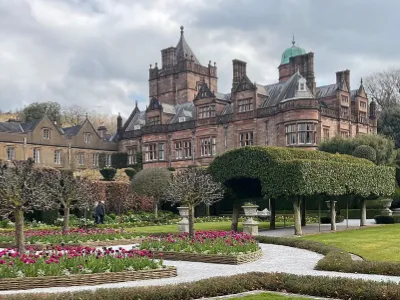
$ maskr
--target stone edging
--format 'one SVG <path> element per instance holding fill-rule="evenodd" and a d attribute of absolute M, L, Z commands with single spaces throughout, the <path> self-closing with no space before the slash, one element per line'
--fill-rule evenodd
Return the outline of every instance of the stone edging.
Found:
<path fill-rule="evenodd" d="M 235 265 L 255 261 L 262 257 L 263 253 L 261 249 L 254 252 L 246 254 L 232 255 L 203 254 L 199 253 L 176 252 L 158 251 L 153 251 L 154 256 L 157 257 L 161 254 L 163 259 L 167 260 L 186 261 L 223 264 L 231 264 Z"/>
<path fill-rule="evenodd" d="M 178 276 L 176 268 L 168 266 L 162 269 L 119 272 L 72 275 L 68 276 L 51 276 L 35 277 L 13 278 L 0 278 L 0 290 L 23 290 L 40 288 L 59 287 L 90 285 L 96 285 L 110 283 L 123 282 L 141 280 L 165 278 Z"/>

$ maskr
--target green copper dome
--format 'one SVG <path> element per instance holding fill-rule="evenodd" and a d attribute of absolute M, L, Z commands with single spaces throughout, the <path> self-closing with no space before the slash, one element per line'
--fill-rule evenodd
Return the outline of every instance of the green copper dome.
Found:
<path fill-rule="evenodd" d="M 292 42 L 292 47 L 288 48 L 283 52 L 281 60 L 281 64 L 285 64 L 289 63 L 290 58 L 304 54 L 306 54 L 306 51 L 302 48 L 295 45 L 295 43 L 294 38 Z"/>

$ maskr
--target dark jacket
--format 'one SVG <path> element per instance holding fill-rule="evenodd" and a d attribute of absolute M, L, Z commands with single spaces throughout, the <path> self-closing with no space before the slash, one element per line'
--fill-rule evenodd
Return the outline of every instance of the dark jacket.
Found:
<path fill-rule="evenodd" d="M 94 215 L 95 213 L 95 216 L 104 216 L 105 214 L 105 208 L 104 204 L 100 203 L 95 207 Z"/>

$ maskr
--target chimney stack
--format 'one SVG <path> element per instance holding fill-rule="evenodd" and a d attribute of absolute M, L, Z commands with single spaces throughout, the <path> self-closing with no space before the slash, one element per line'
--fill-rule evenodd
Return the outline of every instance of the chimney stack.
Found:
<path fill-rule="evenodd" d="M 345 82 L 348 89 L 350 92 L 350 70 L 346 69 L 347 70 L 341 71 L 336 72 L 336 83 L 340 86 L 343 80 Z"/>
<path fill-rule="evenodd" d="M 246 75 L 246 62 L 236 59 L 235 59 L 231 62 L 233 62 L 233 74 L 232 89 L 235 89 L 240 82 L 241 78 Z"/>

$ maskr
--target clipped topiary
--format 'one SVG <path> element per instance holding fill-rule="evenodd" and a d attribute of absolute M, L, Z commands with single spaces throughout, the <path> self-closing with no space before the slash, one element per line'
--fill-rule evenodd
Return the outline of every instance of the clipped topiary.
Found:
<path fill-rule="evenodd" d="M 127 168 L 124 170 L 126 175 L 128 176 L 131 181 L 132 179 L 137 172 L 134 168 Z"/>
<path fill-rule="evenodd" d="M 113 181 L 116 174 L 116 169 L 112 167 L 107 167 L 100 169 L 100 172 L 103 177 L 104 180 L 107 181 Z"/>
<path fill-rule="evenodd" d="M 372 162 L 376 162 L 377 155 L 376 154 L 376 150 L 370 146 L 366 145 L 360 145 L 355 148 L 352 155 L 355 157 L 362 158 L 372 161 Z"/>

